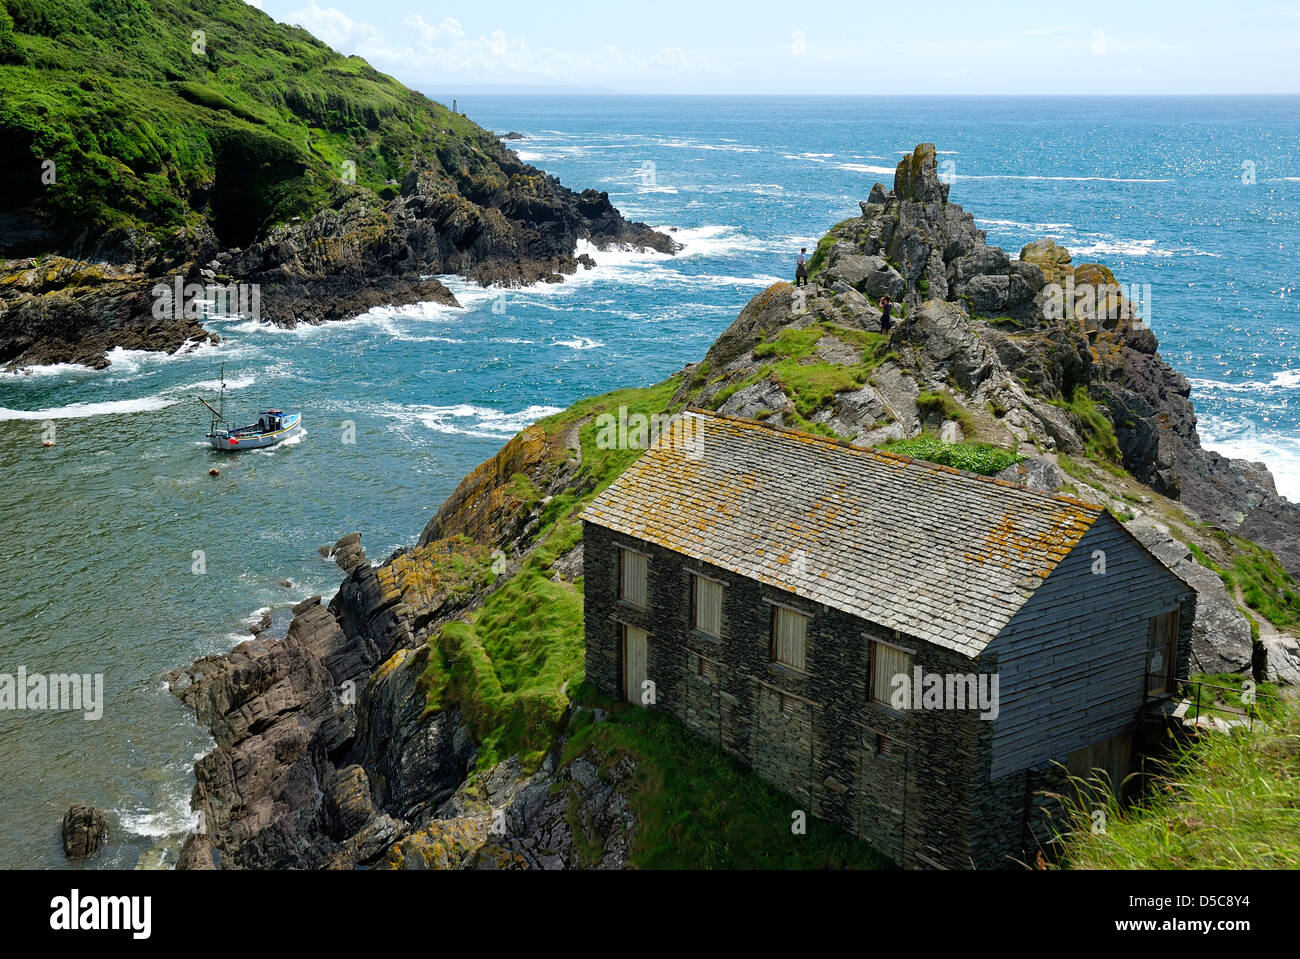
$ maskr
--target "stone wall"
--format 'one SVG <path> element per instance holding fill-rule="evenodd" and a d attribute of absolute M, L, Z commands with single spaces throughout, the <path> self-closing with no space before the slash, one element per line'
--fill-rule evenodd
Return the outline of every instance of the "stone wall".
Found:
<path fill-rule="evenodd" d="M 621 654 L 622 623 L 648 632 L 648 676 L 655 685 L 653 707 L 669 713 L 704 738 L 718 744 L 792 797 L 792 806 L 846 828 L 904 865 L 920 867 L 970 867 L 971 783 L 978 718 L 967 711 L 900 711 L 869 701 L 869 635 L 917 650 L 912 663 L 932 672 L 973 672 L 973 662 L 949 650 L 899 637 L 843 613 L 589 523 L 584 536 L 587 679 L 610 696 L 622 697 Z M 807 613 L 806 668 L 802 673 L 770 661 L 772 602 Z M 724 583 L 722 638 L 714 639 L 691 629 L 691 571 L 700 572 Z M 638 609 L 619 599 L 619 546 L 648 554 L 648 609 Z"/>

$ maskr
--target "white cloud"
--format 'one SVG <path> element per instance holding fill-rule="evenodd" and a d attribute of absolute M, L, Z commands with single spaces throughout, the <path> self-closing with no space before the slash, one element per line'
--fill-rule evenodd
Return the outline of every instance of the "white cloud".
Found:
<path fill-rule="evenodd" d="M 499 29 L 477 36 L 468 34 L 458 20 L 448 17 L 433 25 L 416 13 L 404 19 L 402 38 L 392 41 L 373 25 L 355 20 L 334 7 L 321 7 L 313 0 L 309 6 L 288 15 L 285 22 L 298 24 L 341 53 L 360 55 L 379 69 L 416 86 L 453 82 L 472 83 L 560 84 L 614 86 L 650 79 L 662 80 L 715 71 L 707 56 L 675 46 L 650 51 L 628 50 L 614 44 L 587 51 L 564 51 L 545 46 L 534 48 L 521 36 Z"/>

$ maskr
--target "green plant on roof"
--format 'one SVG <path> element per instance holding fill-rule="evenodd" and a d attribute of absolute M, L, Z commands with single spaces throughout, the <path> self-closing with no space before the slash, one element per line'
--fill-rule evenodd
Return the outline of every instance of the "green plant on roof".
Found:
<path fill-rule="evenodd" d="M 981 443 L 944 443 L 936 436 L 927 433 L 915 438 L 890 441 L 881 447 L 890 452 L 920 460 L 984 475 L 993 475 L 1026 459 L 1014 450 Z"/>

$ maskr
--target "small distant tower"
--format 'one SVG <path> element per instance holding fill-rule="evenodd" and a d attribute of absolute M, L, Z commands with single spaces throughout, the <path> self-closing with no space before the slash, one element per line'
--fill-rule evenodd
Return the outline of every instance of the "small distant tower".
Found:
<path fill-rule="evenodd" d="M 453 114 L 457 114 L 457 101 L 454 97 L 453 102 L 453 106 L 452 110 Z"/>

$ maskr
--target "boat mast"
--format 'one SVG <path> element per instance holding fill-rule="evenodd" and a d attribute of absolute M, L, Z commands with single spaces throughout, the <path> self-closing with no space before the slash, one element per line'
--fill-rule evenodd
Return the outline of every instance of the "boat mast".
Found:
<path fill-rule="evenodd" d="M 220 382 L 220 392 L 219 403 L 220 415 L 224 420 L 224 392 L 225 388 L 224 375 L 224 361 L 221 365 Z"/>

